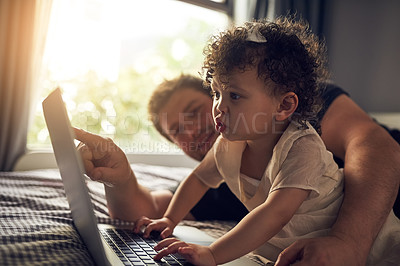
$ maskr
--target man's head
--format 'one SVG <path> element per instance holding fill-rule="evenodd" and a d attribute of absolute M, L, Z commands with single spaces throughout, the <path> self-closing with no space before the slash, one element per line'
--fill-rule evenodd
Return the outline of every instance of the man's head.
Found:
<path fill-rule="evenodd" d="M 202 160 L 205 155 L 212 146 L 218 135 L 215 131 L 211 114 L 212 100 L 208 88 L 203 88 L 203 81 L 199 78 L 189 75 L 182 75 L 171 80 L 167 80 L 162 83 L 156 88 L 151 97 L 148 106 L 148 111 L 152 122 L 158 131 L 166 138 L 180 147 L 189 156 L 197 160 Z"/>

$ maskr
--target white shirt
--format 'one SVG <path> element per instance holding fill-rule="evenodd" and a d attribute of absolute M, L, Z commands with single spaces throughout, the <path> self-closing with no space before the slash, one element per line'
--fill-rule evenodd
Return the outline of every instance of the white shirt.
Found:
<path fill-rule="evenodd" d="M 315 130 L 308 123 L 309 129 L 299 129 L 296 123 L 292 122 L 282 135 L 273 150 L 273 154 L 260 181 L 240 173 L 242 155 L 247 143 L 243 141 L 230 142 L 220 136 L 201 164 L 195 170 L 198 178 L 211 187 L 217 187 L 224 181 L 250 212 L 264 202 L 272 191 L 283 188 L 299 188 L 312 191 L 308 197 L 299 208 L 291 220 L 284 226 L 282 230 L 261 247 L 257 249 L 257 253 L 271 260 L 275 260 L 281 251 L 298 239 L 314 237 L 327 235 L 331 227 L 336 220 L 337 214 L 341 205 L 343 196 L 343 172 L 334 161 L 332 155 L 326 148 L 322 140 Z M 395 225 L 390 231 L 398 230 L 396 244 L 398 241 L 400 249 L 400 221 L 394 217 L 389 217 Z M 375 258 L 381 255 L 382 249 L 378 248 L 378 252 L 368 260 L 376 264 Z M 377 247 L 383 246 L 375 243 Z M 384 243 L 383 247 L 388 246 Z"/>

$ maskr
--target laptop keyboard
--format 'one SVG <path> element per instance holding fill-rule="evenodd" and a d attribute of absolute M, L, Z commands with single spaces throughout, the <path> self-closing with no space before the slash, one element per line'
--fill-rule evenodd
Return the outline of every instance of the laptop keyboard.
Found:
<path fill-rule="evenodd" d="M 166 256 L 161 260 L 157 261 L 152 258 L 158 253 L 153 248 L 161 239 L 153 237 L 147 238 L 143 238 L 129 230 L 109 228 L 106 229 L 100 229 L 100 232 L 107 243 L 110 246 L 125 265 L 191 265 L 182 257 L 178 254 L 173 254 Z"/>

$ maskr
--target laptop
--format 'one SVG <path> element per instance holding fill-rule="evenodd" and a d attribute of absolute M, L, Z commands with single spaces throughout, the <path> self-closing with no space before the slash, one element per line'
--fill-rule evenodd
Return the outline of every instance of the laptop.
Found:
<path fill-rule="evenodd" d="M 98 224 L 94 214 L 94 210 L 85 181 L 83 163 L 74 143 L 74 136 L 63 100 L 61 90 L 58 88 L 51 93 L 42 103 L 45 119 L 49 132 L 58 167 L 62 178 L 66 195 L 71 211 L 74 224 L 80 236 L 87 247 L 96 265 L 181 265 L 188 264 L 179 254 L 175 254 L 165 257 L 160 261 L 154 261 L 152 258 L 156 253 L 153 248 L 160 239 L 154 238 L 144 239 L 138 234 L 134 234 L 131 228 L 116 227 L 116 226 L 104 224 Z M 204 232 L 194 227 L 178 225 L 175 229 L 173 236 L 186 242 L 207 245 L 216 240 Z M 240 258 L 225 265 L 259 265 L 245 256 Z"/>

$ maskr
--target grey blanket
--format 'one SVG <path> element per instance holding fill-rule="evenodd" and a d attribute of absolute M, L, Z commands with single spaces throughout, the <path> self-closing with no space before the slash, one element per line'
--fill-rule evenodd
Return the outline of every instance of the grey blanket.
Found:
<path fill-rule="evenodd" d="M 38 170 L 22 172 L 0 172 L 0 265 L 92 265 L 93 262 L 86 247 L 83 243 L 73 225 L 72 219 L 68 204 L 66 199 L 62 181 L 57 170 Z M 179 184 L 180 180 L 189 173 L 191 169 L 143 165 L 138 164 L 132 166 L 140 183 L 152 189 L 173 189 Z M 87 183 L 97 219 L 99 223 L 119 225 L 125 225 L 130 223 L 111 219 L 108 214 L 103 185 L 99 183 L 88 180 Z M 210 221 L 204 222 L 195 222 L 185 221 L 184 224 L 195 226 L 215 237 L 221 236 L 234 226 L 233 222 Z"/>

